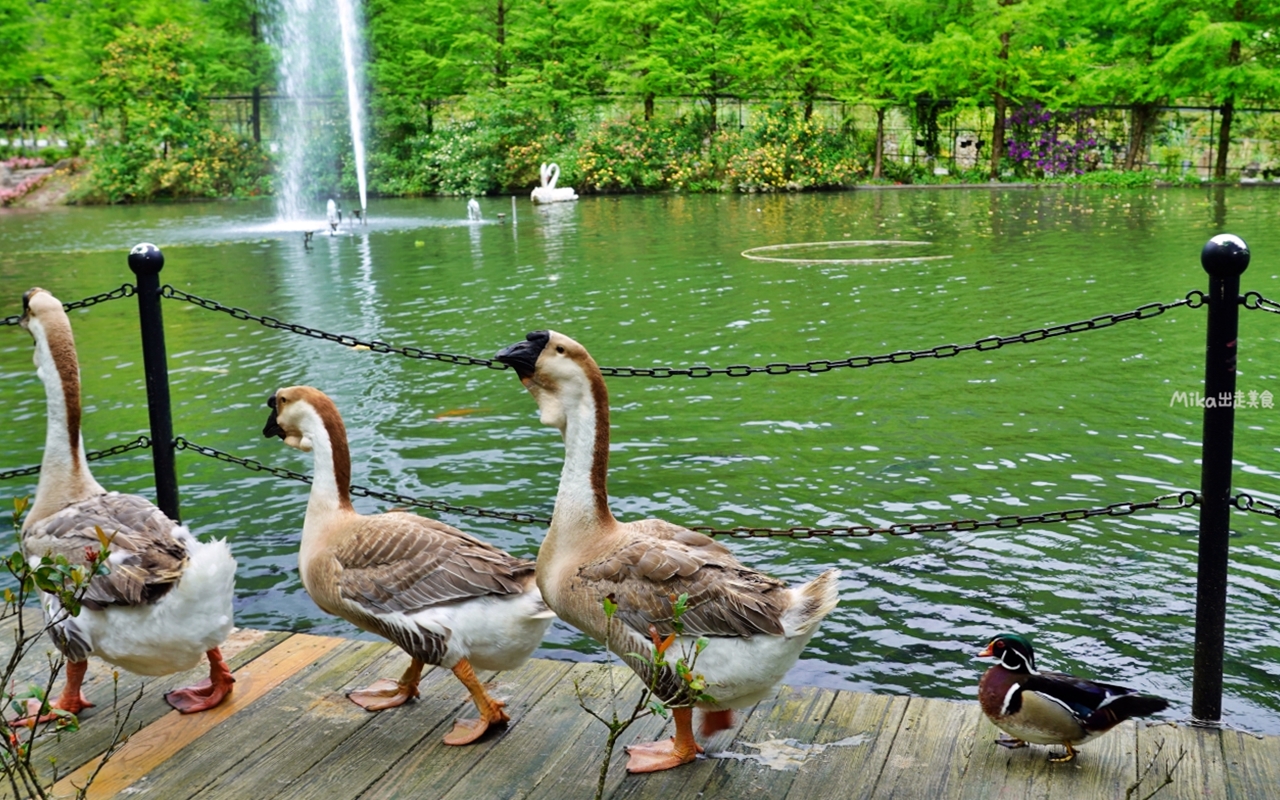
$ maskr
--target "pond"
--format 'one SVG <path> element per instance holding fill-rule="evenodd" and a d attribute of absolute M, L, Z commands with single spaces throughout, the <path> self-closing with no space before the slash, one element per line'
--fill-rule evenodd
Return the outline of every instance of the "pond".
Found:
<path fill-rule="evenodd" d="M 41 284 L 66 302 L 132 282 L 126 252 L 137 241 L 154 241 L 167 257 L 161 280 L 192 294 L 327 331 L 485 359 L 533 329 L 552 328 L 579 339 L 604 366 L 665 367 L 795 364 L 966 343 L 1176 300 L 1207 284 L 1198 253 L 1210 236 L 1228 230 L 1246 239 L 1254 256 L 1241 288 L 1280 299 L 1280 192 L 1259 190 L 888 190 L 777 196 L 592 197 L 546 208 L 507 198 L 481 198 L 482 224 L 469 226 L 463 198 L 375 202 L 368 225 L 305 244 L 300 232 L 272 226 L 265 202 L 0 212 L 0 315 L 19 314 L 21 292 Z M 1203 390 L 1205 310 L 1180 307 L 1158 316 L 991 351 L 852 369 L 772 375 L 608 379 L 612 407 L 611 496 L 620 519 L 658 516 L 686 525 L 774 527 L 880 525 L 1088 508 L 1198 488 L 1201 409 L 1176 398 Z M 810 540 L 775 538 L 727 541 L 743 562 L 794 582 L 832 565 L 842 568 L 841 602 L 787 680 L 839 689 L 972 699 L 984 664 L 972 658 L 993 634 L 1012 629 L 1033 637 L 1042 666 L 1135 686 L 1170 697 L 1169 718 L 1188 717 L 1193 650 L 1197 514 L 1174 509 L 997 530 Z M 539 425 L 535 405 L 511 372 L 382 354 L 282 332 L 174 300 L 164 301 L 176 435 L 280 468 L 310 472 L 310 457 L 261 436 L 267 396 L 282 385 L 315 384 L 335 398 L 351 434 L 355 483 L 451 504 L 550 515 L 563 453 L 557 432 Z M 356 631 L 316 609 L 298 583 L 296 554 L 308 487 L 187 452 L 178 454 L 183 518 L 198 535 L 227 537 L 238 559 L 237 625 L 350 635 Z M 1280 734 L 1280 520 L 1236 511 L 1233 530 L 1224 709 L 1231 722 Z M 149 432 L 134 299 L 72 312 L 84 376 L 87 448 L 103 449 Z M 3 404 L 9 416 L 0 470 L 38 462 L 44 435 L 44 401 L 25 331 L 0 329 Z M 1280 503 L 1279 409 L 1262 403 L 1237 411 L 1235 490 Z M 1263 399 L 1280 395 L 1280 317 L 1241 311 L 1239 388 Z M 521 555 L 535 556 L 543 527 L 446 513 L 438 517 Z M 104 486 L 153 496 L 149 455 L 138 450 L 93 465 Z M 601 658 L 592 643 L 558 623 L 539 654 L 551 658 Z M 927 244 L 773 249 L 770 245 L 903 239 Z M 15 497 L 35 490 L 30 478 L 0 483 L 0 493 Z M 363 513 L 386 510 L 387 502 L 359 498 Z"/>

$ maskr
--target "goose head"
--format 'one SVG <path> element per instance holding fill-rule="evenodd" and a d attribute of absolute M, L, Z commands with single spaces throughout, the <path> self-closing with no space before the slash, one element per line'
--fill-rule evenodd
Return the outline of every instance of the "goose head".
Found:
<path fill-rule="evenodd" d="M 271 410 L 263 431 L 264 438 L 279 437 L 287 445 L 306 452 L 311 452 L 315 440 L 322 436 L 332 441 L 340 439 L 345 442 L 345 428 L 332 400 L 320 390 L 307 386 L 293 386 L 280 389 L 268 398 L 267 405 Z"/>
<path fill-rule="evenodd" d="M 508 346 L 497 353 L 495 359 L 513 368 L 526 388 L 538 403 L 542 423 L 564 432 L 572 409 L 582 407 L 587 399 L 592 400 L 597 411 L 607 409 L 607 394 L 601 373 L 594 360 L 583 346 L 566 335 L 550 330 L 529 332 L 524 341 Z"/>

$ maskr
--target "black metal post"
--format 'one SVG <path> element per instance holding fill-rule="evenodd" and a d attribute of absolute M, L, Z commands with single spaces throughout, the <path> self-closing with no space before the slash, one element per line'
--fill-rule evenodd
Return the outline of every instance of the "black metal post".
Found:
<path fill-rule="evenodd" d="M 161 307 L 159 274 L 164 264 L 163 253 L 154 244 L 140 243 L 129 252 L 128 262 L 137 279 L 136 293 L 138 298 L 144 367 L 148 400 L 157 504 L 161 511 L 174 521 L 179 521 L 179 501 L 172 427 L 166 353 Z"/>
<path fill-rule="evenodd" d="M 1199 534 L 1196 625 L 1192 706 L 1193 719 L 1214 722 L 1221 720 L 1221 711 L 1231 499 L 1234 409 L 1236 387 L 1237 343 L 1240 276 L 1249 264 L 1250 254 L 1246 244 L 1235 235 L 1223 234 L 1213 237 L 1202 250 L 1201 264 L 1209 276 L 1207 341 L 1202 444 L 1201 504 Z"/>

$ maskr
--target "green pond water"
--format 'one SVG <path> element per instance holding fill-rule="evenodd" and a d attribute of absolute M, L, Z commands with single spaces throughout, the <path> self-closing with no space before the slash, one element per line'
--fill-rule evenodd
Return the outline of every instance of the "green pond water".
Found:
<path fill-rule="evenodd" d="M 483 224 L 469 225 L 463 199 L 376 202 L 368 225 L 304 245 L 298 226 L 275 226 L 267 203 L 0 211 L 0 315 L 18 314 L 23 290 L 41 284 L 66 302 L 132 282 L 126 251 L 141 240 L 164 248 L 163 283 L 260 314 L 357 337 L 482 358 L 542 327 L 573 335 L 605 366 L 757 365 L 841 358 L 968 342 L 1178 299 L 1207 284 L 1198 253 L 1210 236 L 1227 230 L 1246 239 L 1254 256 L 1241 288 L 1280 299 L 1280 193 L 1266 189 L 1127 191 L 977 189 L 759 196 L 585 198 L 576 203 L 537 208 L 520 198 L 513 227 L 511 198 L 482 199 Z M 617 516 L 720 526 L 833 526 L 994 517 L 1138 501 L 1199 486 L 1201 409 L 1172 398 L 1202 390 L 1206 310 L 1182 307 L 1150 319 L 993 351 L 817 374 L 608 379 L 612 408 L 611 497 Z M 1042 666 L 1135 686 L 1170 697 L 1169 718 L 1188 717 L 1192 668 L 1197 516 L 1194 508 L 975 532 L 850 539 L 728 541 L 744 563 L 797 582 L 831 565 L 842 567 L 841 602 L 787 679 L 796 685 L 972 699 L 984 664 L 972 658 L 993 634 L 1012 629 L 1033 637 Z M 167 299 L 164 308 L 176 433 L 194 442 L 307 473 L 310 457 L 261 436 L 269 393 L 287 384 L 314 384 L 335 398 L 351 433 L 355 483 L 448 503 L 550 515 L 563 448 L 511 371 L 407 359 L 302 337 Z M 242 626 L 353 634 L 352 628 L 319 612 L 300 587 L 295 561 L 308 487 L 186 452 L 178 454 L 183 519 L 198 535 L 227 537 L 239 561 L 236 620 Z M 1280 520 L 1234 511 L 1224 709 L 1231 722 L 1280 734 Z M 134 299 L 72 312 L 82 364 L 88 448 L 101 449 L 149 432 Z M 0 396 L 6 416 L 0 470 L 39 462 L 46 412 L 25 331 L 0 327 Z M 1280 503 L 1279 408 L 1237 411 L 1235 490 Z M 1280 396 L 1280 316 L 1241 311 L 1239 389 Z M 542 527 L 442 513 L 440 518 L 524 556 L 536 555 Z M 149 455 L 138 451 L 93 465 L 107 487 L 153 495 Z M 539 654 L 555 658 L 600 659 L 592 643 L 557 623 Z M 796 248 L 759 253 L 806 263 L 749 260 L 741 251 L 778 244 L 895 239 L 931 244 Z M 7 497 L 34 492 L 34 477 L 0 482 Z M 948 255 L 946 259 L 863 264 L 822 261 Z M 356 506 L 368 514 L 388 505 L 365 497 Z"/>

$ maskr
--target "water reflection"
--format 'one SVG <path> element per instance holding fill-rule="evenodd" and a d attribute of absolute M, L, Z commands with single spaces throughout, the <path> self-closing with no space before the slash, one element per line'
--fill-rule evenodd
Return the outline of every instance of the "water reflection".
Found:
<path fill-rule="evenodd" d="M 318 237 L 308 254 L 295 232 L 265 232 L 253 207 L 222 205 L 0 213 L 0 298 L 17 314 L 22 290 L 41 283 L 68 300 L 131 281 L 123 254 L 139 240 L 158 240 L 167 254 L 162 280 L 230 305 L 342 334 L 483 358 L 532 329 L 555 327 L 581 340 L 604 365 L 665 366 L 800 363 L 963 343 L 1172 300 L 1205 286 L 1199 248 L 1227 222 L 1258 254 L 1241 287 L 1280 298 L 1280 278 L 1262 255 L 1279 249 L 1276 192 L 1215 190 L 877 191 L 795 196 L 585 198 L 570 206 L 525 207 L 510 237 L 459 220 L 458 200 L 385 202 L 356 236 Z M 612 404 L 611 499 L 621 517 L 658 516 L 686 524 L 791 526 L 888 524 L 1081 508 L 1198 487 L 1200 411 L 1170 400 L 1203 387 L 1204 311 L 1181 307 L 1155 318 L 987 352 L 813 374 L 687 379 L 608 378 Z M 809 578 L 828 564 L 843 567 L 842 600 L 791 681 L 876 691 L 971 698 L 981 667 L 970 656 L 1001 628 L 1030 633 L 1044 665 L 1162 692 L 1184 709 L 1189 695 L 1196 519 L 1190 511 L 1169 511 L 1003 530 L 913 536 L 728 542 L 745 562 L 791 581 Z M 336 398 L 349 427 L 356 482 L 447 502 L 545 514 L 551 509 L 563 451 L 511 373 L 349 349 L 173 302 L 165 307 L 177 433 L 200 443 L 305 472 L 308 459 L 261 437 L 265 396 L 283 384 L 312 383 Z M 308 488 L 184 453 L 180 462 L 184 514 L 201 535 L 229 536 L 239 562 L 238 624 L 350 632 L 315 609 L 297 582 L 295 553 Z M 1227 711 L 1248 727 L 1280 733 L 1279 521 L 1236 512 L 1228 619 Z M 145 397 L 132 304 L 108 303 L 72 315 L 80 344 L 88 447 L 104 447 L 147 431 Z M 881 265 L 802 265 L 748 261 L 742 250 L 781 243 L 892 237 L 935 241 L 951 261 Z M 0 369 L 11 424 L 1 469 L 38 461 L 44 405 L 23 335 L 0 335 Z M 1280 465 L 1272 437 L 1277 409 L 1238 411 L 1237 487 L 1280 503 Z M 1240 387 L 1280 396 L 1280 330 L 1270 314 L 1241 319 Z M 445 514 L 444 520 L 523 556 L 536 554 L 540 528 Z M 151 470 L 142 456 L 97 466 L 111 487 L 148 491 Z M 543 653 L 592 658 L 593 646 L 560 625 Z M 360 498 L 365 513 L 386 508 Z"/>

